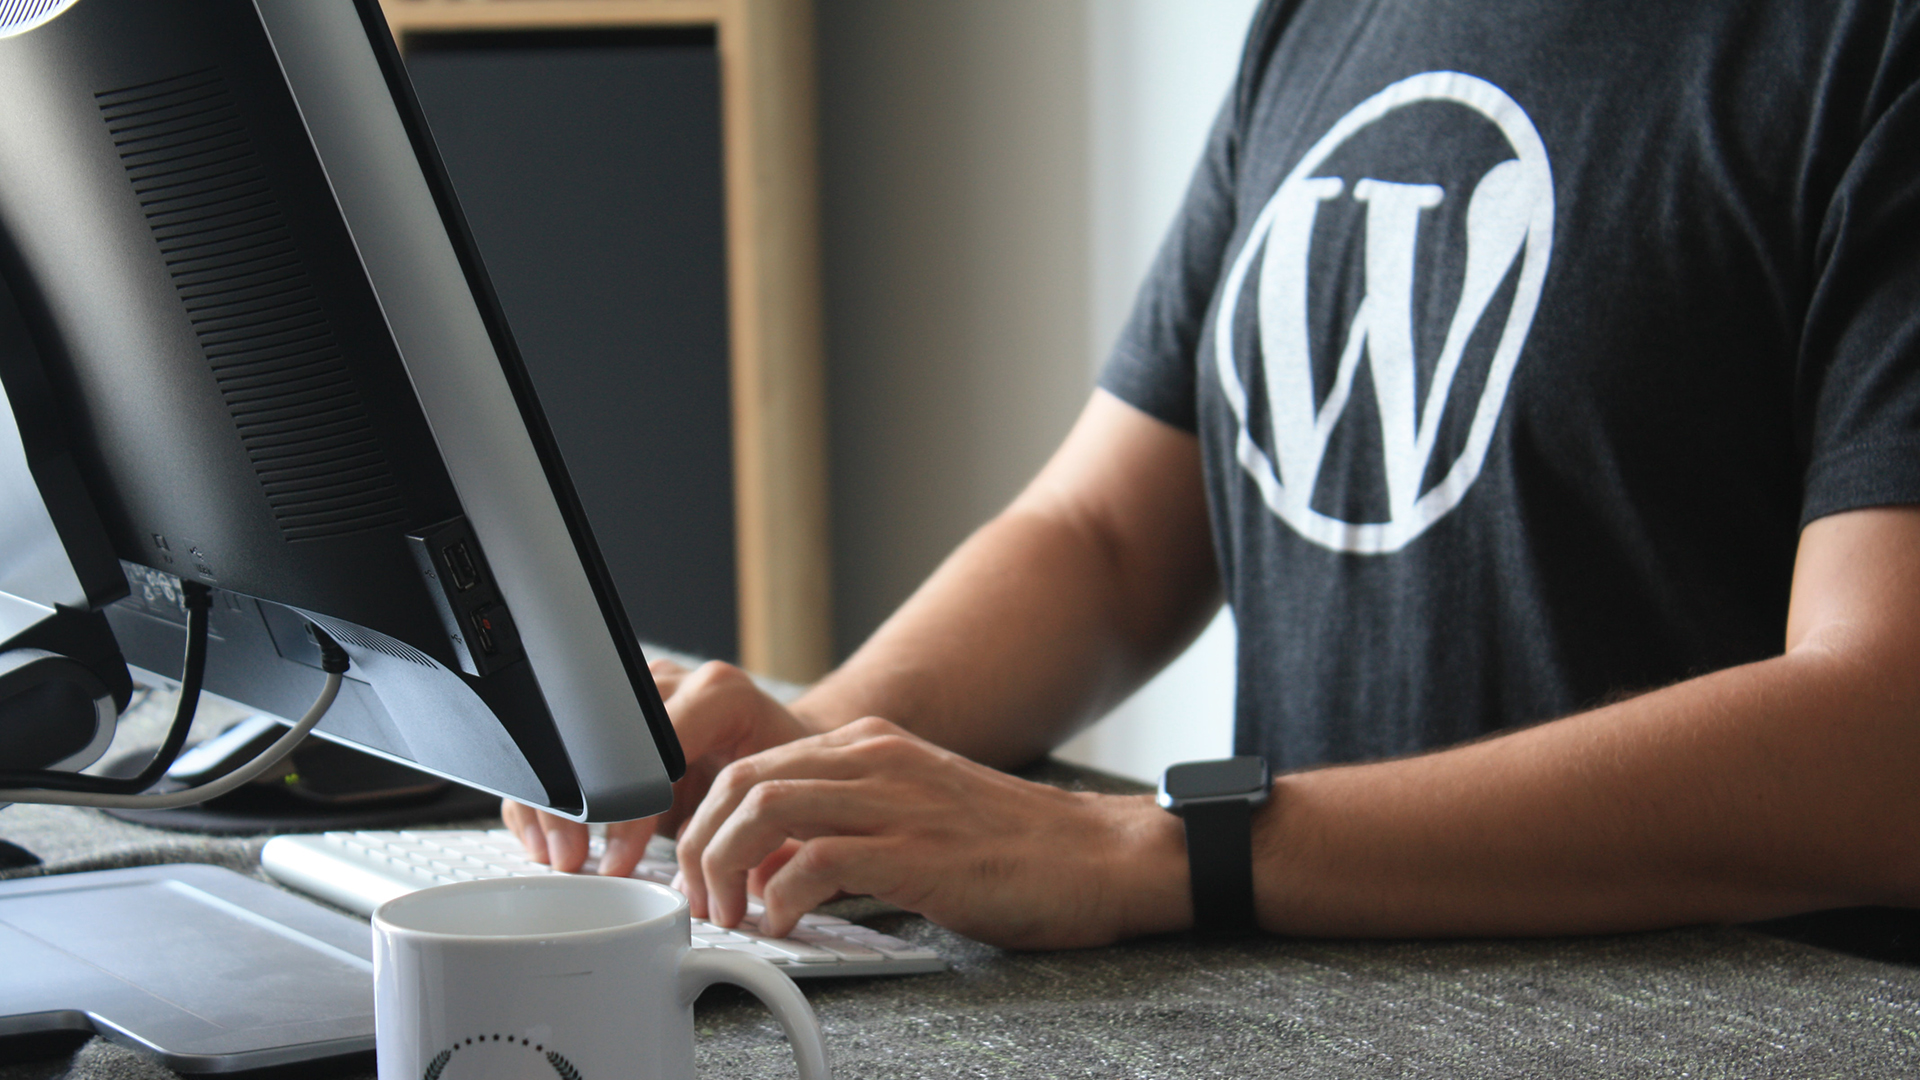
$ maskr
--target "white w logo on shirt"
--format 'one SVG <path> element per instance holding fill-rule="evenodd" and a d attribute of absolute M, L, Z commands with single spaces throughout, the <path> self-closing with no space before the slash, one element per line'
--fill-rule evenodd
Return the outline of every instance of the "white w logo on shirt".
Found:
<path fill-rule="evenodd" d="M 1216 372 L 1240 426 L 1235 454 L 1273 511 L 1304 537 L 1338 552 L 1383 553 L 1398 551 L 1457 505 L 1479 474 L 1537 305 L 1551 253 L 1554 207 L 1551 171 L 1542 141 L 1526 114 L 1508 95 L 1484 80 L 1456 72 L 1432 72 L 1397 82 L 1350 111 L 1306 154 L 1263 209 L 1230 270 L 1215 326 Z M 1447 198 L 1440 186 L 1359 179 L 1352 196 L 1366 205 L 1365 294 L 1353 316 L 1327 400 L 1316 407 L 1308 315 L 1311 238 L 1319 207 L 1347 190 L 1344 179 L 1311 175 L 1328 157 L 1358 131 L 1404 105 L 1433 99 L 1463 103 L 1497 124 L 1517 156 L 1490 168 L 1473 189 L 1466 213 L 1466 265 L 1460 294 L 1424 403 L 1418 401 L 1413 326 L 1416 248 L 1421 215 Z M 1323 515 L 1309 506 L 1333 431 L 1347 405 L 1361 356 L 1368 359 L 1379 413 L 1389 521 L 1357 524 Z M 1518 282 L 1462 452 L 1438 484 L 1421 493 L 1449 395 L 1469 341 L 1515 262 L 1523 257 Z M 1271 429 L 1271 460 L 1248 429 L 1248 397 L 1235 362 L 1234 322 L 1254 259 L 1263 253 L 1257 290 L 1259 342 Z"/>

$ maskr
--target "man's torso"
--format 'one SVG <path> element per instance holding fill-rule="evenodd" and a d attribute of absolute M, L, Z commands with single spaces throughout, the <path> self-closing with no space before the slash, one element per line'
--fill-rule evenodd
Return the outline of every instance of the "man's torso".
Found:
<path fill-rule="evenodd" d="M 1192 361 L 1194 415 L 1204 447 L 1217 546 L 1240 633 L 1239 746 L 1288 767 L 1409 752 L 1572 711 L 1602 699 L 1779 652 L 1797 533 L 1809 500 L 1806 475 L 1833 429 L 1823 388 L 1853 326 L 1833 270 L 1835 194 L 1888 107 L 1888 4 L 1575 4 L 1302 0 L 1261 13 L 1224 149 L 1216 142 L 1220 205 L 1189 258 L 1218 258 Z"/>

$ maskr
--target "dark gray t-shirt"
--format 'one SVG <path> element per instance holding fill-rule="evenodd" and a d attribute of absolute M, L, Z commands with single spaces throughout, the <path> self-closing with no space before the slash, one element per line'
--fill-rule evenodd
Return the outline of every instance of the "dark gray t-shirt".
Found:
<path fill-rule="evenodd" d="M 1200 435 L 1218 557 L 1239 630 L 1238 747 L 1287 768 L 1411 752 L 1571 712 L 1617 695 L 1779 653 L 1799 528 L 1814 518 L 1861 506 L 1920 502 L 1920 65 L 1914 5 L 1886 0 L 1630 0 L 1601 4 L 1522 0 L 1279 0 L 1257 15 L 1240 74 L 1186 200 L 1100 385 L 1149 414 Z"/>

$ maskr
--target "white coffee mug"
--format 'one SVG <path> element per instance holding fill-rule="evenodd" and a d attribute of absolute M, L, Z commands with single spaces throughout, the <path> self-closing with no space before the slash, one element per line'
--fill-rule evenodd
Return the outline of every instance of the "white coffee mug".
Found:
<path fill-rule="evenodd" d="M 703 988 L 717 982 L 737 983 L 760 998 L 778 1018 L 797 1057 L 801 1080 L 826 1080 L 828 1074 L 819 1024 L 804 996 L 788 977 L 764 959 L 719 949 L 692 950 L 687 900 L 672 889 L 635 879 L 553 875 L 463 882 L 426 889 L 386 902 L 373 914 L 378 1077 L 386 1080 L 693 1080 L 693 1002 Z"/>

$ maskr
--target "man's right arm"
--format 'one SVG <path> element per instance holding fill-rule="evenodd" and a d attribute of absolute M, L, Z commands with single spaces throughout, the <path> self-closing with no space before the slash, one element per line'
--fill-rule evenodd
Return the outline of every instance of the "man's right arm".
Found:
<path fill-rule="evenodd" d="M 669 816 L 612 827 L 602 873 L 628 873 L 657 825 L 673 829 L 696 809 L 714 775 L 730 761 L 803 736 L 828 731 L 868 716 L 881 716 L 942 747 L 997 768 L 1017 767 L 1036 759 L 1120 701 L 1196 636 L 1221 602 L 1196 439 L 1098 390 L 1059 449 L 1013 504 L 972 535 L 850 659 L 785 710 L 729 665 L 711 663 L 690 674 L 657 665 L 655 671 L 690 764 Z M 586 858 L 585 828 L 510 802 L 504 817 L 536 857 L 560 869 L 574 869 Z"/>
<path fill-rule="evenodd" d="M 850 659 L 797 702 L 794 709 L 816 731 L 880 715 L 939 745 L 995 767 L 1015 767 L 1033 761 L 1118 703 L 1198 634 L 1221 602 L 1196 438 L 1140 412 L 1104 391 L 1096 391 L 1074 428 L 1046 466 L 1008 508 L 970 537 Z"/>

